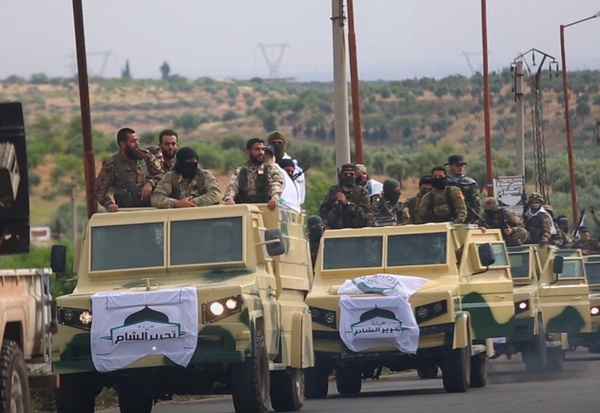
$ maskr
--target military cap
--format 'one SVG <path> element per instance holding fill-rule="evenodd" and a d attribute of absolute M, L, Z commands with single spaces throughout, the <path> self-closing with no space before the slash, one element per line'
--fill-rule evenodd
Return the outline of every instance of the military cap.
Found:
<path fill-rule="evenodd" d="M 493 197 L 486 197 L 482 202 L 482 207 L 486 210 L 498 210 L 500 207 L 499 203 L 497 199 Z"/>
<path fill-rule="evenodd" d="M 149 145 L 151 146 L 146 147 L 146 151 L 147 149 L 152 155 L 156 155 L 159 151 L 163 151 L 162 150 L 159 146 L 153 145 Z"/>
<path fill-rule="evenodd" d="M 340 172 L 351 171 L 356 173 L 357 172 L 357 168 L 355 164 L 353 163 L 346 163 L 348 164 L 343 164 L 340 169 Z"/>
<path fill-rule="evenodd" d="M 272 154 L 273 156 L 275 153 L 274 149 L 272 145 L 265 145 L 264 149 L 266 153 L 267 152 L 268 152 Z"/>
<path fill-rule="evenodd" d="M 443 166 L 450 165 L 467 165 L 466 161 L 465 163 L 464 160 L 464 159 L 462 155 L 451 155 L 450 157 L 449 155 L 448 162 Z"/>
<path fill-rule="evenodd" d="M 268 136 L 267 141 L 271 142 L 270 141 L 278 139 L 282 140 L 284 143 L 287 140 L 284 134 L 278 131 L 272 131 Z"/>
<path fill-rule="evenodd" d="M 534 201 L 538 201 L 543 202 L 543 198 L 541 194 L 537 192 L 533 192 L 529 195 L 528 199 L 530 202 L 536 200 Z"/>
<path fill-rule="evenodd" d="M 589 232 L 589 228 L 586 226 L 580 226 L 578 229 L 579 232 Z"/>
<path fill-rule="evenodd" d="M 317 225 L 322 225 L 323 223 L 323 222 L 320 216 L 316 215 L 311 215 L 313 216 L 308 217 L 307 222 L 307 226 L 312 227 L 310 226 Z"/>

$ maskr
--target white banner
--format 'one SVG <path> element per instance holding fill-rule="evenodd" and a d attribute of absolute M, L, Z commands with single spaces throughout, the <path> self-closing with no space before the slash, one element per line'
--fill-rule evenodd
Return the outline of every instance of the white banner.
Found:
<path fill-rule="evenodd" d="M 91 331 L 91 344 L 92 358 L 94 365 L 99 372 L 108 372 L 118 370 L 147 355 L 162 354 L 177 364 L 185 367 L 191 359 L 196 348 L 198 333 L 197 295 L 195 287 L 183 287 L 185 288 L 138 292 L 108 292 L 93 294 L 92 299 L 92 307 L 93 319 Z"/>
<path fill-rule="evenodd" d="M 503 176 L 493 178 L 493 189 L 494 195 L 499 202 L 501 207 L 505 207 L 514 211 L 519 216 L 523 213 L 524 199 L 524 193 L 525 189 L 524 184 L 524 176 Z"/>

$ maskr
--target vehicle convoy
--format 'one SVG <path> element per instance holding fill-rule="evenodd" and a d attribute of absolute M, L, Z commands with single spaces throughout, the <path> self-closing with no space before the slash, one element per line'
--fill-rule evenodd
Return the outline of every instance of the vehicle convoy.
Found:
<path fill-rule="evenodd" d="M 154 401 L 170 399 L 173 394 L 232 394 L 236 413 L 265 413 L 270 405 L 277 411 L 297 411 L 303 406 L 304 368 L 314 365 L 310 314 L 304 300 L 312 281 L 310 254 L 303 230 L 303 216 L 282 208 L 270 212 L 264 203 L 178 209 L 136 209 L 114 213 L 97 213 L 92 216 L 85 230 L 74 267 L 79 278 L 74 293 L 57 298 L 58 331 L 53 340 L 53 368 L 59 376 L 57 407 L 59 413 L 90 413 L 94 411 L 95 397 L 103 387 L 113 387 L 117 393 L 121 413 L 151 412 Z M 53 256 L 53 263 L 58 269 L 65 263 L 60 245 Z"/>
<path fill-rule="evenodd" d="M 421 225 L 377 227 L 357 229 L 329 230 L 323 234 L 315 267 L 315 281 L 306 301 L 311 309 L 315 355 L 315 367 L 307 370 L 305 394 L 310 398 L 321 398 L 327 395 L 329 373 L 335 371 L 337 389 L 340 394 L 360 393 L 363 378 L 378 378 L 383 368 L 393 371 L 418 369 L 420 377 L 434 377 L 440 367 L 444 389 L 449 392 L 464 392 L 470 387 L 483 387 L 487 379 L 487 357 L 492 355 L 491 337 L 508 335 L 511 331 L 514 312 L 512 285 L 505 244 L 498 230 L 482 231 L 475 226 L 443 223 Z M 386 290 L 402 289 L 397 296 L 407 298 L 389 302 L 394 296 Z M 387 283 L 385 288 L 371 288 L 379 282 L 380 286 Z M 415 284 L 411 291 L 404 287 Z"/>
<path fill-rule="evenodd" d="M 569 345 L 572 347 L 582 346 L 587 348 L 590 353 L 600 353 L 600 255 L 589 255 L 583 257 L 584 264 L 587 282 L 590 290 L 589 295 L 589 313 L 591 320 L 591 328 L 589 333 L 569 333 Z"/>
<path fill-rule="evenodd" d="M 569 347 L 567 333 L 589 330 L 590 321 L 585 312 L 588 310 L 587 291 L 581 255 L 573 250 L 558 250 L 554 247 L 541 247 L 534 245 L 508 247 L 514 286 L 515 316 L 515 327 L 514 334 L 507 337 L 505 343 L 495 343 L 496 358 L 502 355 L 509 357 L 520 352 L 527 370 L 531 372 L 555 371 L 562 369 L 563 351 Z"/>

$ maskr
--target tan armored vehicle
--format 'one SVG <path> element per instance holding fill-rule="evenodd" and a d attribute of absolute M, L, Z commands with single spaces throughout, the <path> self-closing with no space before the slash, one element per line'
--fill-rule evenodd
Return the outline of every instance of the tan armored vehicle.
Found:
<path fill-rule="evenodd" d="M 589 330 L 589 317 L 585 313 L 589 308 L 587 301 L 587 290 L 581 254 L 575 250 L 558 250 L 554 247 L 546 247 L 540 248 L 536 245 L 525 245 L 508 248 L 514 285 L 515 317 L 515 333 L 507 338 L 505 343 L 495 345 L 496 356 L 505 355 L 509 357 L 513 354 L 520 352 L 527 370 L 531 372 L 555 371 L 562 369 L 563 351 L 570 346 L 565 333 Z"/>
<path fill-rule="evenodd" d="M 591 320 L 591 328 L 589 333 L 569 333 L 569 345 L 573 347 L 583 346 L 587 348 L 590 353 L 600 353 L 600 255 L 589 255 L 583 257 L 587 281 L 590 290 L 589 297 L 589 313 Z"/>
<path fill-rule="evenodd" d="M 51 334 L 54 327 L 51 315 L 52 300 L 49 287 L 49 277 L 52 272 L 48 269 L 16 269 L 12 270 L 0 270 L 0 333 L 2 337 L 2 344 L 0 358 L 0 412 L 29 412 L 31 408 L 28 379 L 28 370 L 32 370 L 31 366 L 50 362 L 51 346 Z"/>
<path fill-rule="evenodd" d="M 394 371 L 417 369 L 422 378 L 437 376 L 438 365 L 442 371 L 443 386 L 447 392 L 464 392 L 470 387 L 483 387 L 487 379 L 487 356 L 493 355 L 488 338 L 507 335 L 511 331 L 514 309 L 509 265 L 505 245 L 499 230 L 489 230 L 484 233 L 478 227 L 439 223 L 433 224 L 324 231 L 316 264 L 313 288 L 307 298 L 311 310 L 315 353 L 315 367 L 307 372 L 306 397 L 318 398 L 327 396 L 329 373 L 335 371 L 337 389 L 340 394 L 360 393 L 363 379 L 378 377 L 384 367 Z M 421 285 L 399 307 L 385 307 L 385 301 L 389 298 L 383 290 L 369 289 L 364 293 L 344 293 L 346 286 L 353 284 L 361 289 L 371 278 L 390 278 L 401 287 L 421 279 Z M 413 347 L 396 345 L 410 334 L 417 336 Z M 395 332 L 396 343 L 378 339 Z M 345 310 L 350 306 L 360 310 L 356 313 Z"/>
<path fill-rule="evenodd" d="M 303 231 L 303 216 L 287 210 L 269 211 L 265 205 L 241 205 L 162 210 L 146 209 L 92 215 L 85 232 L 76 262 L 78 281 L 74 293 L 57 298 L 58 330 L 53 343 L 53 366 L 60 380 L 57 396 L 58 413 L 90 413 L 94 411 L 95 397 L 104 386 L 116 388 L 121 412 L 151 412 L 154 400 L 169 400 L 173 394 L 232 394 L 236 413 L 265 413 L 270 405 L 277 411 L 297 411 L 303 406 L 303 369 L 313 365 L 310 313 L 304 301 L 312 280 L 310 255 Z"/>

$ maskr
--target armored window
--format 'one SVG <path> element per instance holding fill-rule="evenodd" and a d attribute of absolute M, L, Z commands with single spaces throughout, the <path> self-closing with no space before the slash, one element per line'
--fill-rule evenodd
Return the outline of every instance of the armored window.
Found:
<path fill-rule="evenodd" d="M 505 244 L 504 242 L 499 242 L 495 243 L 491 243 L 492 251 L 494 255 L 495 261 L 490 267 L 499 267 L 508 266 L 509 264 L 508 256 Z"/>
<path fill-rule="evenodd" d="M 365 268 L 382 267 L 382 248 L 383 242 L 381 236 L 369 236 L 365 237 L 329 238 L 324 240 L 323 259 L 323 270 L 334 269 L 344 269 Z"/>
<path fill-rule="evenodd" d="M 584 270 L 583 261 L 580 259 L 565 258 L 563 265 L 563 272 L 559 274 L 559 279 L 572 278 L 584 278 Z"/>
<path fill-rule="evenodd" d="M 394 235 L 388 237 L 388 245 L 387 266 L 405 266 L 418 265 L 445 264 L 447 261 L 447 235 L 444 231 L 437 233 Z"/>
<path fill-rule="evenodd" d="M 522 278 L 528 279 L 530 274 L 529 273 L 529 264 L 530 258 L 528 253 L 510 253 L 509 256 L 512 277 L 515 279 L 524 279 Z"/>
<path fill-rule="evenodd" d="M 600 262 L 589 262 L 585 264 L 586 274 L 589 286 L 590 285 L 600 285 Z"/>

